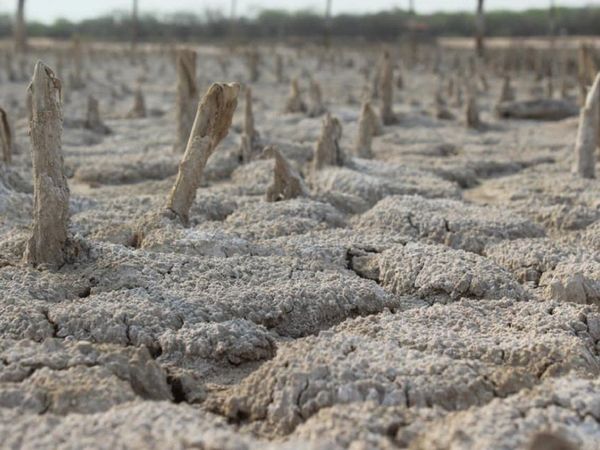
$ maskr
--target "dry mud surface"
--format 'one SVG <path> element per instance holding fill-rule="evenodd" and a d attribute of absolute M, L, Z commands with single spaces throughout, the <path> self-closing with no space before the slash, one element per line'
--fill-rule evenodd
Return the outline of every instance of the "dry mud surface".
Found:
<path fill-rule="evenodd" d="M 324 117 L 283 113 L 290 82 L 276 82 L 273 52 L 263 49 L 259 80 L 252 83 L 255 121 L 263 143 L 275 145 L 305 180 L 310 197 L 267 203 L 264 197 L 274 175 L 271 158 L 239 163 L 244 100 L 242 96 L 229 134 L 209 160 L 187 227 L 166 222 L 140 239 L 135 230 L 141 218 L 162 206 L 174 181 L 180 156 L 172 151 L 175 140 L 175 72 L 172 54 L 149 53 L 132 64 L 127 54 L 84 54 L 84 86 L 68 85 L 73 63 L 67 56 L 58 75 L 65 83 L 63 150 L 70 189 L 70 230 L 78 252 L 60 270 L 38 270 L 22 263 L 32 215 L 32 170 L 24 93 L 36 56 L 13 66 L 21 79 L 11 82 L 1 73 L 0 96 L 13 124 L 15 151 L 12 165 L 0 168 L 0 447 L 15 449 L 201 448 L 206 449 L 503 449 L 548 448 L 552 440 L 565 440 L 564 449 L 600 449 L 600 182 L 571 175 L 577 117 L 551 122 L 497 119 L 492 112 L 503 82 L 498 75 L 488 74 L 489 89 L 478 92 L 483 130 L 465 128 L 463 111 L 448 99 L 455 120 L 438 120 L 433 113 L 437 78 L 425 64 L 402 68 L 404 88 L 395 92 L 394 110 L 401 118 L 373 140 L 373 160 L 353 157 L 364 77 L 359 68 L 375 62 L 347 49 L 333 66 L 308 52 L 283 58 L 286 79 L 297 75 L 306 101 L 309 75 L 320 82 L 325 106 L 341 122 L 344 166 L 311 171 L 311 161 Z M 244 56 L 229 57 L 226 75 L 220 55 L 200 50 L 198 64 L 200 93 L 214 80 L 249 81 Z M 100 113 L 111 134 L 82 128 L 89 93 L 100 99 Z M 147 118 L 126 118 L 138 84 L 146 97 Z M 536 82 L 533 74 L 523 73 L 513 80 L 518 99 L 527 99 Z M 51 66 L 60 61 L 51 55 L 45 62 Z"/>

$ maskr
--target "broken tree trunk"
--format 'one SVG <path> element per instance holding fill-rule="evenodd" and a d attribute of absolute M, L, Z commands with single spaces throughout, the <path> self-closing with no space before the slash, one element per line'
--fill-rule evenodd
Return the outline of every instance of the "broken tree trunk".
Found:
<path fill-rule="evenodd" d="M 12 54 L 9 50 L 5 55 L 5 64 L 7 79 L 9 82 L 13 82 L 18 81 L 18 78 L 13 67 L 13 63 Z"/>
<path fill-rule="evenodd" d="M 489 84 L 486 74 L 482 71 L 481 70 L 478 74 L 478 78 L 481 88 L 483 92 L 488 92 L 490 87 Z"/>
<path fill-rule="evenodd" d="M 257 49 L 252 49 L 247 52 L 246 61 L 248 69 L 250 82 L 254 83 L 258 81 L 260 77 L 259 65 L 260 63 L 260 55 Z"/>
<path fill-rule="evenodd" d="M 504 76 L 502 88 L 499 102 L 501 103 L 515 100 L 515 91 L 511 84 L 511 78 L 508 74 Z"/>
<path fill-rule="evenodd" d="M 22 56 L 18 59 L 19 73 L 18 78 L 22 80 L 27 80 L 29 76 L 28 63 L 28 61 L 26 57 Z"/>
<path fill-rule="evenodd" d="M 110 128 L 104 124 L 100 116 L 99 109 L 99 103 L 97 99 L 91 95 L 88 98 L 86 122 L 85 120 L 84 127 L 97 133 L 106 135 L 111 133 Z"/>
<path fill-rule="evenodd" d="M 322 99 L 322 94 L 320 86 L 318 82 L 312 79 L 311 79 L 310 83 L 309 92 L 309 96 L 308 117 L 316 117 L 320 116 L 325 113 L 326 109 L 323 104 Z"/>
<path fill-rule="evenodd" d="M 382 66 L 381 68 L 381 63 L 377 64 L 371 80 L 371 85 L 370 89 L 371 95 L 371 99 L 380 99 L 380 81 L 382 76 L 381 72 Z"/>
<path fill-rule="evenodd" d="M 368 99 L 364 102 L 368 104 L 366 108 L 363 106 L 362 112 L 370 123 L 371 128 L 374 136 L 381 136 L 383 133 L 383 126 L 380 119 L 375 112 Z"/>
<path fill-rule="evenodd" d="M 454 76 L 450 76 L 450 78 L 449 78 L 446 90 L 447 96 L 449 98 L 453 98 L 455 95 L 455 85 Z"/>
<path fill-rule="evenodd" d="M 0 108 L 0 145 L 2 148 L 2 154 L 3 162 L 7 165 L 12 164 L 12 135 L 9 122 L 7 113 L 4 109 Z"/>
<path fill-rule="evenodd" d="M 260 154 L 262 146 L 261 143 L 260 135 L 255 128 L 252 104 L 252 89 L 247 85 L 245 93 L 244 123 L 241 147 L 241 155 L 243 163 L 248 163 Z"/>
<path fill-rule="evenodd" d="M 372 124 L 373 136 L 380 136 L 384 133 L 382 121 L 381 120 L 374 110 L 370 104 L 369 103 L 369 107 L 367 111 L 368 117 L 369 117 Z"/>
<path fill-rule="evenodd" d="M 372 147 L 372 139 L 376 131 L 375 117 L 369 102 L 365 102 L 362 107 L 361 114 L 358 125 L 358 135 L 355 149 L 356 155 L 362 158 L 370 159 L 373 158 Z"/>
<path fill-rule="evenodd" d="M 81 40 L 79 36 L 75 36 L 73 39 L 72 49 L 73 61 L 74 67 L 69 79 L 69 87 L 74 90 L 82 89 L 85 85 L 82 75 L 83 73 L 83 57 Z"/>
<path fill-rule="evenodd" d="M 16 52 L 23 52 L 27 50 L 27 34 L 25 18 L 25 0 L 18 0 L 17 5 L 17 10 L 14 33 L 14 47 Z"/>
<path fill-rule="evenodd" d="M 290 94 L 286 102 L 285 111 L 287 113 L 305 113 L 307 110 L 306 104 L 304 102 L 301 97 L 298 79 L 294 78 L 291 82 L 290 90 Z"/>
<path fill-rule="evenodd" d="M 58 77 L 62 77 L 63 75 L 64 69 L 63 71 L 64 65 L 64 55 L 62 50 L 58 50 L 57 53 L 56 57 L 56 61 L 55 72 Z"/>
<path fill-rule="evenodd" d="M 204 169 L 209 158 L 217 146 L 228 133 L 237 104 L 237 99 L 240 88 L 238 84 L 228 84 L 214 83 L 209 89 L 199 104 L 186 149 L 179 166 L 178 175 L 167 202 L 166 208 L 171 212 L 186 226 L 189 221 L 189 211 L 195 199 L 197 189 L 200 183 Z"/>
<path fill-rule="evenodd" d="M 462 108 L 464 103 L 463 98 L 463 88 L 461 83 L 457 83 L 454 90 L 455 95 L 454 96 L 453 102 L 453 106 L 457 108 Z"/>
<path fill-rule="evenodd" d="M 570 87 L 571 87 L 568 80 L 566 76 L 562 76 L 564 77 L 561 79 L 560 94 L 560 98 L 564 100 L 569 99 L 570 97 Z"/>
<path fill-rule="evenodd" d="M 281 84 L 285 81 L 285 79 L 283 67 L 283 58 L 281 54 L 277 54 L 276 57 L 275 69 L 277 82 Z"/>
<path fill-rule="evenodd" d="M 595 65 L 595 61 L 594 61 L 591 48 L 583 43 L 578 50 L 578 76 L 580 96 L 580 102 L 583 106 L 587 99 L 587 89 L 593 82 L 598 70 Z"/>
<path fill-rule="evenodd" d="M 552 61 L 547 61 L 545 71 L 545 79 L 546 83 L 545 88 L 545 96 L 548 98 L 554 98 L 554 76 L 556 71 L 554 65 Z"/>
<path fill-rule="evenodd" d="M 131 41 L 131 48 L 130 59 L 133 64 L 137 61 L 135 57 L 137 50 L 137 46 L 139 30 L 139 24 L 138 15 L 139 9 L 138 4 L 138 0 L 133 0 L 132 11 Z"/>
<path fill-rule="evenodd" d="M 434 101 L 435 105 L 435 117 L 439 120 L 454 120 L 455 118 L 454 114 L 448 109 L 447 104 L 444 98 L 443 93 L 443 88 L 440 86 L 435 95 Z"/>
<path fill-rule="evenodd" d="M 217 63 L 218 63 L 222 73 L 223 77 L 227 78 L 228 77 L 229 69 L 231 63 L 228 56 L 221 54 L 220 53 L 217 57 Z"/>
<path fill-rule="evenodd" d="M 553 79 L 552 75 L 549 75 L 546 80 L 546 87 L 545 91 L 546 97 L 550 99 L 554 97 L 554 86 Z"/>
<path fill-rule="evenodd" d="M 61 148 L 62 116 L 60 101 L 61 84 L 52 71 L 41 62 L 35 65 L 33 78 L 28 89 L 28 103 L 32 149 L 34 189 L 33 230 L 25 251 L 24 258 L 27 263 L 52 267 L 57 267 L 63 264 L 66 258 L 65 251 L 68 235 L 69 205 L 69 189 L 64 171 L 63 157 Z"/>
<path fill-rule="evenodd" d="M 476 32 L 475 37 L 476 55 L 479 59 L 484 57 L 484 41 L 485 27 L 484 4 L 484 0 L 477 0 L 477 10 L 475 28 Z"/>
<path fill-rule="evenodd" d="M 266 197 L 266 202 L 274 202 L 283 200 L 287 200 L 299 197 L 306 197 L 310 194 L 302 178 L 296 170 L 294 170 L 290 164 L 277 148 L 273 146 L 268 146 L 263 153 L 263 157 L 272 157 L 275 161 L 273 183 L 267 188 Z"/>
<path fill-rule="evenodd" d="M 468 88 L 468 96 L 466 108 L 466 123 L 469 128 L 480 129 L 482 124 L 479 115 L 479 110 L 477 100 L 476 89 L 473 85 Z"/>
<path fill-rule="evenodd" d="M 196 77 L 196 63 L 197 55 L 195 51 L 188 49 L 177 50 L 176 66 L 177 70 L 176 120 L 177 124 L 177 130 L 176 141 L 174 145 L 174 152 L 182 154 L 185 150 L 187 142 L 194 119 L 195 110 L 198 100 L 198 91 Z"/>
<path fill-rule="evenodd" d="M 399 90 L 403 90 L 404 88 L 405 82 L 404 84 L 404 79 L 401 68 L 399 68 L 398 72 L 399 72 L 397 77 L 396 80 L 396 88 Z"/>
<path fill-rule="evenodd" d="M 379 90 L 381 101 L 381 106 L 380 113 L 381 119 L 384 125 L 390 125 L 396 123 L 397 119 L 393 111 L 393 67 L 389 51 L 385 50 L 383 53 L 381 71 L 381 76 L 379 86 Z"/>
<path fill-rule="evenodd" d="M 144 96 L 140 86 L 138 86 L 134 93 L 134 104 L 132 108 L 129 112 L 126 117 L 129 118 L 145 118 L 147 115 Z"/>
<path fill-rule="evenodd" d="M 579 127 L 576 140 L 575 151 L 575 160 L 573 172 L 584 178 L 595 178 L 596 150 L 600 145 L 600 73 L 599 73 L 588 93 L 585 104 L 581 110 L 580 115 Z"/>
<path fill-rule="evenodd" d="M 319 170 L 327 165 L 334 166 L 340 166 L 344 164 L 344 155 L 339 144 L 342 134 L 342 126 L 337 118 L 332 117 L 330 113 L 327 113 L 323 122 L 321 135 L 317 143 L 313 160 L 313 170 Z"/>

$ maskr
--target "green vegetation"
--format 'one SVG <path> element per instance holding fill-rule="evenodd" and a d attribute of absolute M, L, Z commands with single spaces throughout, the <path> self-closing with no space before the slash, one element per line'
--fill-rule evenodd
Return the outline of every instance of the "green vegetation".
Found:
<path fill-rule="evenodd" d="M 166 16 L 144 15 L 139 20 L 139 36 L 141 40 L 150 41 L 182 40 L 187 41 L 206 41 L 223 39 L 234 33 L 237 39 L 291 39 L 298 38 L 320 40 L 325 33 L 325 25 L 323 17 L 311 11 L 288 12 L 275 10 L 264 10 L 254 19 L 242 18 L 233 26 L 220 11 L 206 11 L 201 16 L 183 12 Z M 332 38 L 361 38 L 367 40 L 393 40 L 409 33 L 412 23 L 421 37 L 450 36 L 472 36 L 474 31 L 474 19 L 472 13 L 461 12 L 411 16 L 407 11 L 397 9 L 392 11 L 361 15 L 342 14 L 333 18 L 331 32 Z M 91 38 L 106 40 L 128 40 L 131 35 L 131 19 L 127 13 L 116 13 L 109 15 L 76 23 L 61 19 L 50 25 L 33 22 L 28 23 L 29 36 L 44 36 L 67 39 L 76 33 Z M 501 11 L 491 11 L 486 14 L 486 35 L 491 36 L 531 36 L 547 34 L 549 29 L 549 11 L 537 9 L 523 12 Z M 556 8 L 557 31 L 569 35 L 600 35 L 600 6 L 580 8 Z M 12 32 L 12 20 L 8 15 L 0 16 L 0 37 L 9 37 Z"/>

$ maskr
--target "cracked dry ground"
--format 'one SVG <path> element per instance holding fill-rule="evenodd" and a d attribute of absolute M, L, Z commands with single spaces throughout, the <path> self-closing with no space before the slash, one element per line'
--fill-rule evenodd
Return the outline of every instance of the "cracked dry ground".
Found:
<path fill-rule="evenodd" d="M 555 122 L 499 121 L 491 114 L 502 81 L 490 76 L 491 89 L 479 95 L 486 132 L 468 131 L 460 121 L 438 121 L 429 115 L 434 100 L 420 94 L 435 91 L 436 77 L 420 67 L 404 71 L 405 88 L 394 96 L 403 120 L 373 140 L 375 160 L 349 159 L 344 167 L 329 167 L 309 177 L 310 162 L 322 119 L 281 113 L 289 86 L 276 83 L 267 57 L 259 81 L 253 84 L 256 124 L 265 143 L 274 143 L 307 179 L 312 197 L 267 204 L 263 198 L 272 177 L 273 161 L 259 160 L 241 166 L 238 153 L 243 109 L 238 107 L 232 130 L 210 160 L 187 227 L 165 226 L 135 245 L 135 221 L 162 204 L 172 184 L 180 155 L 173 154 L 175 78 L 170 56 L 152 54 L 133 67 L 124 55 L 87 55 L 87 68 L 101 58 L 101 69 L 90 72 L 84 89 L 72 90 L 64 107 L 63 147 L 71 191 L 71 230 L 85 250 L 71 263 L 54 272 L 29 269 L 20 262 L 32 215 L 31 170 L 25 114 L 25 82 L 0 83 L 0 91 L 14 122 L 18 152 L 10 169 L 2 168 L 0 190 L 0 438 L 2 447 L 32 449 L 113 448 L 298 449 L 313 448 L 524 449 L 537 433 L 548 432 L 568 440 L 575 449 L 600 449 L 600 181 L 576 179 L 570 173 L 577 118 Z M 308 69 L 321 82 L 327 107 L 343 124 L 342 149 L 351 154 L 360 106 L 357 102 L 363 79 L 357 68 L 317 68 L 317 58 L 305 55 L 286 69 L 289 75 L 307 70 L 300 82 L 306 89 Z M 100 98 L 103 117 L 114 133 L 104 137 L 78 127 L 89 92 Z M 201 92 L 209 81 L 225 78 L 214 54 L 200 53 Z M 150 114 L 146 119 L 122 119 L 133 102 L 132 87 L 140 81 Z M 227 78 L 242 81 L 247 77 L 242 57 L 233 57 Z M 517 81 L 517 96 L 525 97 L 534 77 L 522 76 Z M 346 57 L 361 61 L 363 56 L 347 52 Z"/>

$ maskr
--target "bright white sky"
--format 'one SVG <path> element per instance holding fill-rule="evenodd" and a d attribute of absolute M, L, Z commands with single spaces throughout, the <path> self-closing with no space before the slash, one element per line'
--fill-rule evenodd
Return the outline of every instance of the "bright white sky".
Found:
<path fill-rule="evenodd" d="M 29 19 L 47 22 L 52 22 L 60 16 L 74 21 L 93 17 L 116 10 L 128 10 L 131 6 L 131 0 L 26 0 L 26 12 Z M 189 11 L 201 14 L 206 8 L 217 9 L 228 15 L 230 10 L 230 0 L 139 0 L 140 12 L 168 13 L 180 11 Z M 319 12 L 324 10 L 325 0 L 237 0 L 237 12 L 242 15 L 252 15 L 264 8 L 288 9 L 292 10 L 309 9 Z M 384 10 L 396 7 L 407 8 L 410 0 L 332 0 L 334 14 L 346 12 L 371 12 Z M 475 8 L 476 0 L 413 0 L 418 12 L 425 13 L 440 11 L 470 10 Z M 486 9 L 511 9 L 520 10 L 530 8 L 547 8 L 552 0 L 485 0 Z M 553 0 L 557 6 L 571 6 L 600 5 L 600 0 Z M 0 12 L 12 12 L 16 6 L 17 0 L 0 0 Z"/>

